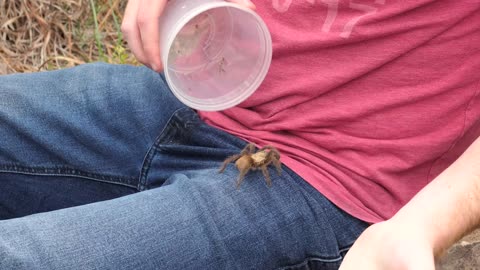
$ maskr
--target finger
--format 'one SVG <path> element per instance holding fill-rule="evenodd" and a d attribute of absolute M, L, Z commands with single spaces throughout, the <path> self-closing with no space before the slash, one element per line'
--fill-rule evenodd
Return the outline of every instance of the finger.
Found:
<path fill-rule="evenodd" d="M 167 0 L 142 0 L 139 9 L 137 16 L 137 20 L 139 28 L 141 40 L 142 40 L 144 56 L 145 56 L 146 60 L 150 65 L 152 69 L 158 72 L 162 70 L 162 66 L 160 50 L 160 41 L 159 24 L 159 20 L 163 11 Z"/>
<path fill-rule="evenodd" d="M 147 64 L 146 59 L 143 51 L 143 47 L 138 26 L 136 21 L 140 3 L 140 0 L 130 0 L 127 4 L 125 11 L 124 18 L 122 22 L 121 29 L 130 49 L 140 63 Z"/>
<path fill-rule="evenodd" d="M 256 6 L 249 0 L 227 0 L 230 2 L 236 3 L 245 7 L 249 8 L 253 10 L 255 10 Z"/>

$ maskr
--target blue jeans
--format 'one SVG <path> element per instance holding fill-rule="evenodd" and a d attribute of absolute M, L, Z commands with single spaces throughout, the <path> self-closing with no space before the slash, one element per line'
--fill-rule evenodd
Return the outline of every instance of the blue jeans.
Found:
<path fill-rule="evenodd" d="M 218 170 L 224 159 L 240 152 L 247 143 L 229 134 L 204 124 L 193 111 L 179 103 L 170 92 L 162 76 L 142 67 L 91 64 L 60 71 L 0 76 L 0 269 L 337 269 L 350 246 L 368 225 L 337 208 L 285 165 L 281 176 L 271 167 L 272 187 L 267 187 L 261 171 L 250 171 L 239 189 L 234 186 L 238 172 L 232 163 L 221 175 Z"/>

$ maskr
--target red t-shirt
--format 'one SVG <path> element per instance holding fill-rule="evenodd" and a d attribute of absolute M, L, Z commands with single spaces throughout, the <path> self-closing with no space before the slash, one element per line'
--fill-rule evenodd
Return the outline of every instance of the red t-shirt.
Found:
<path fill-rule="evenodd" d="M 202 118 L 208 123 L 260 146 L 268 144 L 276 146 L 282 154 L 281 160 L 338 206 L 354 216 L 369 222 L 376 222 L 390 218 L 420 190 L 457 158 L 480 134 L 480 1 L 438 0 L 399 1 L 377 0 L 364 1 L 356 0 L 254 0 L 258 11 L 270 29 L 273 40 L 273 61 L 267 77 L 261 87 L 247 100 L 235 108 L 219 112 L 200 112 Z"/>

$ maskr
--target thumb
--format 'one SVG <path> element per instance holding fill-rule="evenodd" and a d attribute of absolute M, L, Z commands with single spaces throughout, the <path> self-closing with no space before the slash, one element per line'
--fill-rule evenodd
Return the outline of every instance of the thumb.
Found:
<path fill-rule="evenodd" d="M 254 4 L 249 0 L 228 0 L 226 1 L 236 3 L 238 4 L 253 10 L 256 8 Z"/>

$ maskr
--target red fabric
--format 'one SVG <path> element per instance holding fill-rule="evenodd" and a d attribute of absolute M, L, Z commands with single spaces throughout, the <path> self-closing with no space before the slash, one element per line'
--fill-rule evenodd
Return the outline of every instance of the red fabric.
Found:
<path fill-rule="evenodd" d="M 260 14 L 267 23 L 273 38 L 273 61 L 266 79 L 257 92 L 237 107 L 221 112 L 200 112 L 201 116 L 207 123 L 225 130 L 260 146 L 268 144 L 276 146 L 282 154 L 281 160 L 337 205 L 352 215 L 369 222 L 377 222 L 389 218 L 416 193 L 457 158 L 480 133 L 480 2 L 476 0 L 467 1 L 449 0 L 394 1 L 384 0 L 359 1 L 349 0 L 273 0 L 269 1 L 254 1 Z"/>

